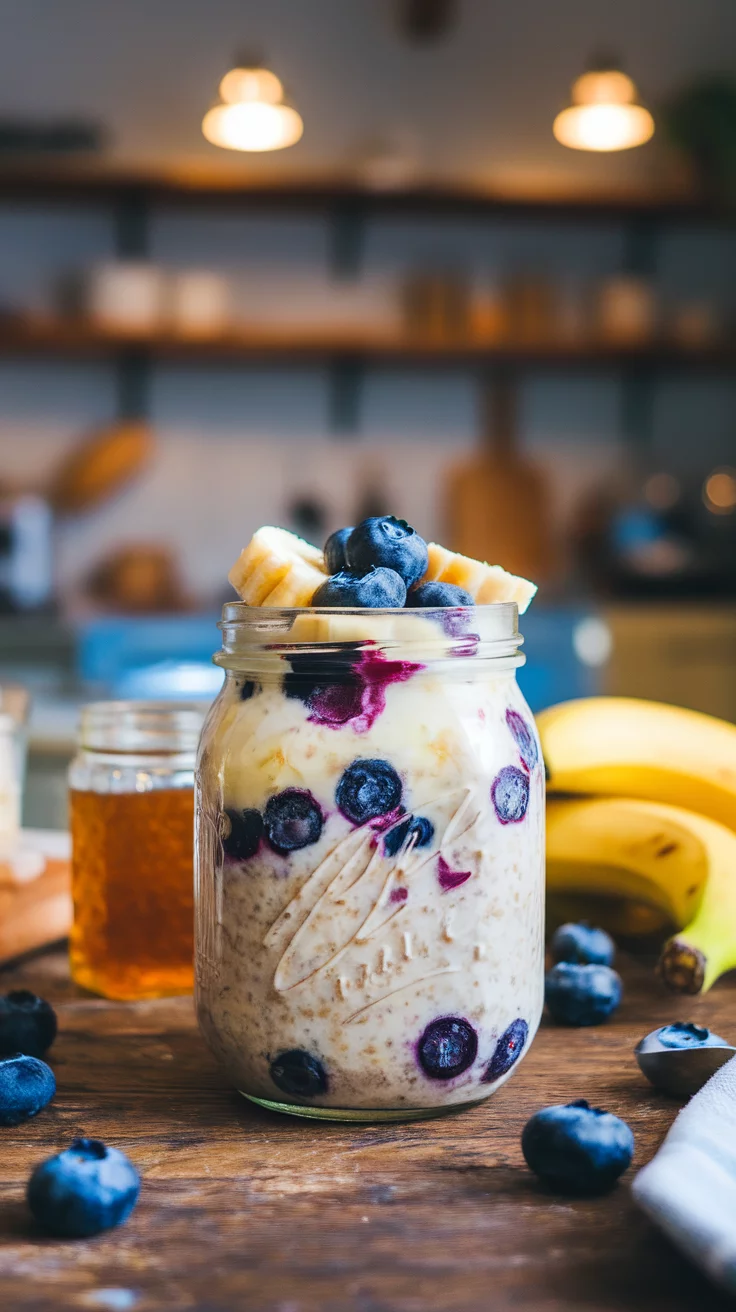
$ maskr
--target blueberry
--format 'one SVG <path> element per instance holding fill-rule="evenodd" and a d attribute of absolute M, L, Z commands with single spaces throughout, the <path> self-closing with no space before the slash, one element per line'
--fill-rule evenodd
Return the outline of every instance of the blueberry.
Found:
<path fill-rule="evenodd" d="M 456 585 L 435 581 L 431 581 L 420 585 L 409 592 L 407 596 L 406 606 L 416 608 L 431 608 L 466 607 L 474 605 L 474 600 L 470 593 Z"/>
<path fill-rule="evenodd" d="M 490 1083 L 498 1079 L 512 1067 L 521 1055 L 528 1037 L 528 1024 L 523 1018 L 517 1018 L 507 1028 L 497 1042 L 491 1059 L 482 1077 L 482 1081 Z"/>
<path fill-rule="evenodd" d="M 335 574 L 344 570 L 347 564 L 346 557 L 346 547 L 347 541 L 353 531 L 353 526 L 347 526 L 339 529 L 328 538 L 324 548 L 325 565 L 329 574 Z"/>
<path fill-rule="evenodd" d="M 551 1106 L 540 1110 L 527 1122 L 522 1133 L 522 1150 L 528 1166 L 544 1183 L 561 1192 L 584 1195 L 600 1194 L 608 1190 L 631 1163 L 634 1149 L 634 1137 L 630 1128 L 623 1120 L 608 1112 L 590 1107 L 584 1099 L 567 1105 Z"/>
<path fill-rule="evenodd" d="M 15 1126 L 34 1116 L 48 1104 L 56 1092 L 56 1084 L 54 1074 L 46 1063 L 35 1057 L 22 1054 L 15 1054 L 0 1061 L 0 1125 Z"/>
<path fill-rule="evenodd" d="M 140 1178 L 135 1168 L 124 1153 L 95 1139 L 80 1138 L 74 1140 L 70 1147 L 40 1163 L 33 1171 L 27 1189 L 27 1200 L 34 1219 L 46 1232 L 63 1237 L 87 1237 L 121 1224 L 132 1212 L 140 1193 Z"/>
<path fill-rule="evenodd" d="M 610 966 L 614 960 L 615 946 L 610 936 L 602 929 L 593 927 L 585 922 L 563 924 L 555 932 L 551 941 L 551 952 L 555 962 L 561 962 Z"/>
<path fill-rule="evenodd" d="M 434 835 L 434 826 L 426 817 L 420 817 L 408 816 L 385 834 L 383 840 L 383 846 L 384 854 L 389 857 L 395 856 L 401 848 L 413 838 L 414 848 L 424 848 L 430 844 Z"/>
<path fill-rule="evenodd" d="M 251 680 L 246 680 L 243 684 L 240 691 L 240 697 L 243 702 L 252 698 L 256 691 L 257 684 Z"/>
<path fill-rule="evenodd" d="M 221 824 L 223 853 L 235 861 L 245 861 L 257 853 L 264 828 L 263 820 L 259 811 L 251 808 L 241 810 L 229 808 L 224 812 L 224 818 Z"/>
<path fill-rule="evenodd" d="M 449 1080 L 461 1074 L 471 1066 L 477 1054 L 478 1042 L 475 1030 L 465 1019 L 456 1017 L 443 1017 L 430 1022 L 420 1038 L 417 1050 L 419 1061 L 426 1075 L 430 1078 L 440 1080 Z"/>
<path fill-rule="evenodd" d="M 530 772 L 535 768 L 539 758 L 539 752 L 535 736 L 530 727 L 522 716 L 516 711 L 509 708 L 506 712 L 506 723 L 516 742 L 523 763 Z"/>
<path fill-rule="evenodd" d="M 363 574 L 344 570 L 327 579 L 317 590 L 312 599 L 312 605 L 319 607 L 371 608 L 402 608 L 406 599 L 406 586 L 398 573 L 391 569 L 380 567 Z"/>
<path fill-rule="evenodd" d="M 677 1022 L 660 1028 L 656 1033 L 657 1038 L 662 1046 L 672 1049 L 712 1046 L 721 1046 L 724 1042 L 717 1036 L 712 1034 L 708 1028 L 699 1026 L 693 1023 Z"/>
<path fill-rule="evenodd" d="M 378 759 L 358 759 L 348 766 L 341 776 L 336 789 L 336 803 L 341 812 L 355 824 L 361 824 L 369 820 L 384 816 L 395 810 L 400 805 L 402 794 L 402 784 L 397 772 L 387 761 Z"/>
<path fill-rule="evenodd" d="M 573 1026 L 585 1026 L 598 1024 L 607 1019 L 619 1006 L 622 996 L 622 984 L 620 976 L 610 966 L 589 964 L 584 965 L 560 962 L 545 975 L 545 1000 L 550 1013 L 556 1022 Z"/>
<path fill-rule="evenodd" d="M 324 821 L 321 809 L 309 791 L 296 788 L 288 788 L 270 798 L 264 810 L 264 825 L 267 838 L 272 848 L 282 855 L 308 846 L 317 842 L 321 835 Z"/>
<path fill-rule="evenodd" d="M 363 573 L 376 566 L 384 566 L 399 574 L 408 588 L 417 582 L 426 572 L 428 564 L 428 553 L 426 543 L 405 521 L 392 516 L 366 518 L 354 529 L 347 542 L 346 553 L 348 566 L 352 570 Z"/>
<path fill-rule="evenodd" d="M 326 1093 L 328 1088 L 328 1079 L 324 1067 L 318 1059 L 304 1050 L 294 1049 L 281 1054 L 272 1061 L 270 1067 L 271 1079 L 281 1091 L 299 1098 L 311 1098 Z"/>
<path fill-rule="evenodd" d="M 525 817 L 529 800 L 529 778 L 525 773 L 514 766 L 506 766 L 501 769 L 493 782 L 491 789 L 491 796 L 496 813 L 501 824 L 518 823 Z"/>
<path fill-rule="evenodd" d="M 19 1053 L 41 1058 L 53 1043 L 57 1032 L 57 1021 L 55 1012 L 49 1003 L 28 990 L 17 990 L 0 997 L 0 1058 Z"/>

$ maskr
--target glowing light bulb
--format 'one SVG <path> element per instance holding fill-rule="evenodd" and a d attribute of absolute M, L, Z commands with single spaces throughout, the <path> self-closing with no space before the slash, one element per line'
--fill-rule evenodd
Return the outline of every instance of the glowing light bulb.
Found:
<path fill-rule="evenodd" d="M 652 137 L 655 127 L 653 117 L 646 108 L 635 103 L 636 88 L 632 80 L 618 69 L 606 67 L 589 71 L 578 78 L 572 88 L 572 105 L 559 113 L 553 123 L 553 134 L 561 144 L 573 149 L 606 152 L 627 149 L 643 144 Z"/>
<path fill-rule="evenodd" d="M 202 122 L 202 132 L 206 139 L 218 147 L 247 152 L 263 152 L 285 148 L 296 143 L 303 135 L 303 121 L 295 109 L 284 102 L 282 83 L 274 73 L 260 66 L 240 67 L 232 68 L 222 79 L 219 88 L 221 101 L 208 110 Z"/>

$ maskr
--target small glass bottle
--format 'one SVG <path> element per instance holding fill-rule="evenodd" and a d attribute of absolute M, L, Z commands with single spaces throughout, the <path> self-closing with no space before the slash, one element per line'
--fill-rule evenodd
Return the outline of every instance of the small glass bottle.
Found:
<path fill-rule="evenodd" d="M 70 948 L 72 976 L 79 985 L 110 998 L 132 1000 L 191 992 L 193 985 L 193 786 L 196 749 L 205 708 L 189 703 L 141 702 L 109 702 L 89 704 L 82 712 L 79 751 L 69 770 L 74 914 Z"/>

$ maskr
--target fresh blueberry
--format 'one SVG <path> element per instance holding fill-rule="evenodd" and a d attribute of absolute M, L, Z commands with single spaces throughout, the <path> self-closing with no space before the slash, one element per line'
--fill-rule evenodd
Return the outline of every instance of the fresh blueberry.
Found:
<path fill-rule="evenodd" d="M 523 763 L 530 772 L 535 768 L 539 758 L 539 753 L 536 739 L 531 729 L 523 717 L 516 711 L 509 708 L 506 712 L 506 723 L 516 742 Z"/>
<path fill-rule="evenodd" d="M 573 1026 L 588 1026 L 603 1022 L 618 1008 L 622 997 L 622 981 L 616 971 L 605 965 L 579 964 L 560 962 L 547 972 L 545 979 L 545 1000 L 550 1013 L 556 1022 Z"/>
<path fill-rule="evenodd" d="M 346 547 L 347 541 L 353 531 L 353 526 L 347 526 L 339 529 L 328 538 L 324 548 L 324 555 L 327 572 L 332 575 L 342 571 L 347 567 L 346 554 Z"/>
<path fill-rule="evenodd" d="M 562 924 L 555 932 L 551 941 L 551 951 L 554 962 L 601 965 L 612 966 L 615 954 L 615 945 L 610 936 L 602 929 L 593 927 L 586 922 L 574 923 Z"/>
<path fill-rule="evenodd" d="M 267 838 L 272 848 L 282 855 L 308 846 L 317 842 L 321 835 L 324 821 L 321 809 L 309 791 L 296 788 L 288 788 L 270 798 L 264 810 L 264 825 Z"/>
<path fill-rule="evenodd" d="M 327 1092 L 328 1082 L 326 1071 L 319 1060 L 304 1050 L 294 1049 L 281 1054 L 272 1061 L 270 1067 L 271 1079 L 281 1091 L 299 1098 L 312 1098 Z"/>
<path fill-rule="evenodd" d="M 30 991 L 17 990 L 0 997 L 0 1058 L 19 1053 L 41 1058 L 51 1046 L 57 1034 L 57 1017 L 50 1004 Z"/>
<path fill-rule="evenodd" d="M 251 699 L 255 693 L 257 685 L 253 680 L 246 680 L 241 687 L 240 695 L 242 702 Z"/>
<path fill-rule="evenodd" d="M 124 1153 L 95 1139 L 80 1138 L 74 1140 L 70 1147 L 40 1163 L 33 1171 L 27 1189 L 27 1200 L 34 1219 L 48 1233 L 61 1237 L 88 1237 L 123 1223 L 133 1210 L 140 1192 L 140 1176 Z"/>
<path fill-rule="evenodd" d="M 523 1018 L 516 1018 L 507 1028 L 497 1042 L 491 1059 L 482 1077 L 482 1082 L 490 1083 L 496 1081 L 512 1067 L 521 1055 L 528 1038 L 528 1024 Z"/>
<path fill-rule="evenodd" d="M 496 813 L 501 824 L 518 823 L 525 817 L 529 800 L 529 777 L 515 766 L 506 766 L 501 769 L 493 782 L 491 789 L 491 796 Z"/>
<path fill-rule="evenodd" d="M 384 566 L 399 574 L 408 588 L 417 582 L 426 572 L 428 564 L 428 554 L 426 542 L 405 521 L 392 516 L 366 518 L 352 532 L 346 546 L 347 563 L 351 570 L 363 573 L 376 566 Z"/>
<path fill-rule="evenodd" d="M 632 1160 L 634 1148 L 634 1136 L 628 1124 L 611 1113 L 590 1106 L 584 1099 L 567 1105 L 551 1106 L 538 1111 L 525 1125 L 521 1141 L 523 1154 L 529 1167 L 545 1184 L 560 1192 L 584 1195 L 600 1194 L 610 1189 Z"/>
<path fill-rule="evenodd" d="M 341 776 L 336 789 L 336 803 L 341 812 L 355 824 L 361 824 L 369 820 L 384 816 L 395 810 L 400 805 L 402 794 L 402 783 L 396 771 L 389 762 L 379 759 L 358 759 L 348 766 Z"/>
<path fill-rule="evenodd" d="M 259 811 L 251 808 L 240 810 L 227 808 L 222 823 L 222 844 L 224 854 L 236 861 L 244 861 L 254 856 L 258 849 L 264 829 L 263 819 Z"/>
<path fill-rule="evenodd" d="M 420 1063 L 427 1077 L 438 1080 L 449 1080 L 461 1074 L 471 1066 L 477 1054 L 478 1042 L 476 1031 L 465 1019 L 457 1017 L 442 1017 L 429 1023 L 419 1041 L 417 1051 Z"/>
<path fill-rule="evenodd" d="M 407 607 L 423 608 L 469 607 L 474 605 L 474 600 L 470 593 L 456 585 L 435 581 L 430 581 L 412 589 L 408 594 L 406 603 Z"/>
<path fill-rule="evenodd" d="M 672 1049 L 713 1046 L 723 1046 L 723 1040 L 711 1032 L 708 1028 L 699 1026 L 693 1023 L 677 1022 L 660 1028 L 656 1033 L 657 1038 L 662 1046 Z"/>
<path fill-rule="evenodd" d="M 408 816 L 385 834 L 383 838 L 383 848 L 385 856 L 392 857 L 413 838 L 414 848 L 424 848 L 430 844 L 434 835 L 434 825 L 425 817 Z"/>
<path fill-rule="evenodd" d="M 377 567 L 364 574 L 344 570 L 335 574 L 324 582 L 317 590 L 312 599 L 312 605 L 319 607 L 371 608 L 402 608 L 406 599 L 406 586 L 398 573 L 389 568 Z"/>
<path fill-rule="evenodd" d="M 0 1061 L 0 1126 L 15 1126 L 34 1116 L 48 1104 L 56 1092 L 56 1084 L 53 1072 L 46 1063 L 35 1057 L 22 1054 L 16 1054 Z"/>

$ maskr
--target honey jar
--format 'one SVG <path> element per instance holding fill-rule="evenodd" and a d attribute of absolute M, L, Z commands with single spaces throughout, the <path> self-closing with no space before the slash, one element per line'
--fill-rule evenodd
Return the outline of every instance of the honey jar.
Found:
<path fill-rule="evenodd" d="M 74 918 L 70 942 L 71 972 L 76 983 L 100 995 L 121 1000 L 135 1000 L 191 992 L 193 985 L 193 790 L 196 749 L 205 708 L 189 703 L 143 702 L 100 702 L 83 708 L 78 752 L 69 774 Z"/>

